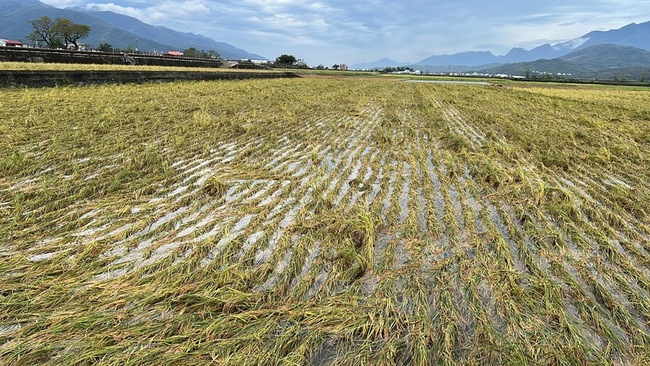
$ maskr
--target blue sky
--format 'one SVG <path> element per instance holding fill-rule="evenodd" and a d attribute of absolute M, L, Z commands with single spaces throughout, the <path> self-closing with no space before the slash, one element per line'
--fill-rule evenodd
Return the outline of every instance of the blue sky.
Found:
<path fill-rule="evenodd" d="M 304 59 L 311 66 L 339 63 L 350 64 L 375 61 L 384 57 L 403 62 L 416 62 L 432 55 L 448 54 L 466 51 L 491 51 L 496 54 L 503 54 L 513 47 L 531 48 L 544 43 L 556 43 L 578 37 L 592 30 L 605 30 L 619 28 L 629 23 L 650 21 L 650 0 L 517 1 L 513 0 L 491 1 L 465 0 L 454 1 L 336 0 L 309 1 L 301 0 L 164 0 L 160 1 L 140 0 L 40 0 L 44 3 L 58 7 L 83 7 L 93 10 L 107 10 L 135 17 L 149 24 L 166 26 L 179 31 L 199 33 L 219 41 L 224 41 L 250 52 L 273 58 L 285 53 Z"/>

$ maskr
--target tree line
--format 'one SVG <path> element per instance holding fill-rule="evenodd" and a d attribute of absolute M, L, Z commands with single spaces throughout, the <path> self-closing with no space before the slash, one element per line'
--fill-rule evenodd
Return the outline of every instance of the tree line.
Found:
<path fill-rule="evenodd" d="M 32 33 L 26 37 L 37 45 L 41 44 L 45 44 L 47 48 L 51 48 L 80 49 L 79 40 L 88 36 L 91 30 L 90 26 L 82 24 L 77 24 L 68 19 L 62 18 L 57 18 L 53 20 L 47 16 L 29 21 L 33 29 Z M 279 67 L 300 68 L 308 68 L 307 64 L 302 60 L 288 54 L 283 54 L 276 58 L 274 64 Z M 184 57 L 199 58 L 220 59 L 220 54 L 213 50 L 199 50 L 194 47 L 190 47 L 182 52 Z M 101 43 L 97 49 L 102 52 L 114 52 L 137 53 L 138 51 L 130 46 L 123 50 L 115 47 L 108 43 Z M 339 69 L 339 65 L 334 65 L 332 69 Z M 319 65 L 319 68 L 325 68 Z"/>
<path fill-rule="evenodd" d="M 88 36 L 91 30 L 90 26 L 82 24 L 77 24 L 66 18 L 57 18 L 53 20 L 47 16 L 29 21 L 33 32 L 26 37 L 37 45 L 44 45 L 48 48 L 61 48 L 70 49 L 68 48 L 80 49 L 80 45 L 79 40 Z M 204 51 L 191 47 L 183 51 L 183 55 L 187 57 L 216 59 L 220 58 L 220 54 L 214 50 Z M 123 50 L 115 47 L 108 43 L 103 43 L 99 45 L 98 50 L 102 52 L 114 52 L 137 53 L 137 50 L 130 46 Z"/>
<path fill-rule="evenodd" d="M 33 31 L 26 37 L 37 45 L 45 44 L 47 48 L 68 48 L 80 49 L 79 40 L 88 36 L 91 30 L 90 26 L 82 24 L 77 24 L 66 18 L 57 18 L 53 20 L 47 16 L 42 17 L 29 21 Z M 302 68 L 308 68 L 306 63 L 292 55 L 287 54 L 283 54 L 275 59 L 275 65 L 279 67 Z M 194 47 L 183 50 L 183 56 L 194 58 L 203 58 L 216 59 L 220 58 L 220 54 L 213 50 L 199 50 Z M 97 49 L 102 52 L 114 52 L 137 53 L 137 49 L 129 47 L 123 50 L 115 47 L 108 43 L 101 43 Z M 338 69 L 340 65 L 334 65 L 333 68 Z"/>

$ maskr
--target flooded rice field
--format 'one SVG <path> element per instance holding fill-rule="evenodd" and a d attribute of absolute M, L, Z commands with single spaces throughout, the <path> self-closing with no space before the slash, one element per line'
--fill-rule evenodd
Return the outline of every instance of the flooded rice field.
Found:
<path fill-rule="evenodd" d="M 481 85 L 455 85 L 375 81 L 303 79 L 6 91 L 0 99 L 17 106 L 4 112 L 0 191 L 0 358 L 10 363 L 81 364 L 148 364 L 315 364 L 560 363 L 634 364 L 650 357 L 650 209 L 648 95 L 632 91 L 489 88 Z M 82 95 L 97 105 L 79 111 L 74 102 Z"/>

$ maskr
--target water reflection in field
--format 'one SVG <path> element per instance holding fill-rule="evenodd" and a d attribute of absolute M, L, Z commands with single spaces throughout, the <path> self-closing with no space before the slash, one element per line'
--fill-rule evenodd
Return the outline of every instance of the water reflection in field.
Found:
<path fill-rule="evenodd" d="M 492 85 L 491 83 L 482 81 L 465 81 L 457 80 L 459 81 L 453 80 L 406 80 L 406 82 L 421 83 L 427 83 L 448 84 L 466 84 L 487 85 Z"/>

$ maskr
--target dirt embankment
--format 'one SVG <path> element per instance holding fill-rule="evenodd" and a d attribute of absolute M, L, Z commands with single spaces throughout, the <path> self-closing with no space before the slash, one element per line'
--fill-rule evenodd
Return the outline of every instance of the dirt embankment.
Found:
<path fill-rule="evenodd" d="M 0 87 L 24 86 L 29 87 L 47 87 L 69 85 L 83 85 L 115 83 L 169 82 L 179 80 L 238 80 L 260 78 L 290 78 L 299 76 L 290 72 L 217 72 L 177 71 L 60 71 L 34 71 L 12 70 L 2 70 L 0 74 Z"/>
<path fill-rule="evenodd" d="M 164 66 L 197 67 L 216 68 L 222 66 L 223 61 L 218 59 L 209 59 L 138 53 L 98 52 L 33 48 L 21 47 L 0 47 L 0 61 L 28 62 L 41 63 L 64 63 L 87 64 L 133 65 Z"/>

